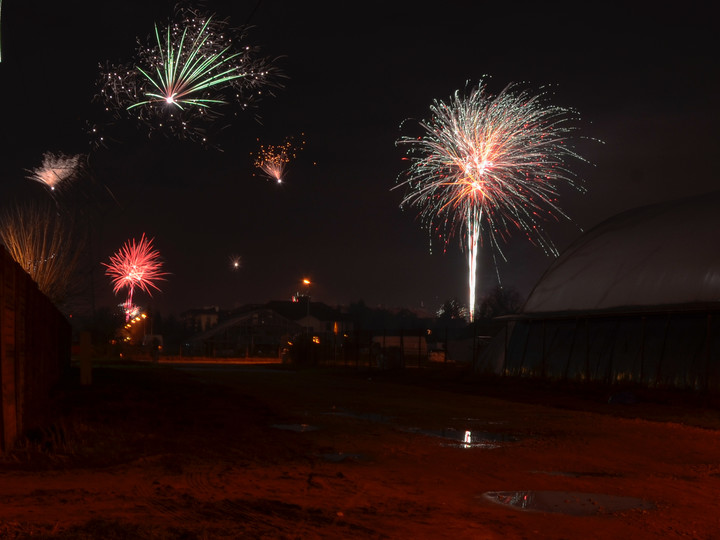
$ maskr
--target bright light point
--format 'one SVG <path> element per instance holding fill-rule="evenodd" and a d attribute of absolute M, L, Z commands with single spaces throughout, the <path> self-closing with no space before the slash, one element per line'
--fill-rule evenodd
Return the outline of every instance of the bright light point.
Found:
<path fill-rule="evenodd" d="M 310 285 L 311 283 L 309 279 L 303 279 L 303 283 L 306 285 Z"/>
<path fill-rule="evenodd" d="M 167 96 L 165 100 L 168 104 L 172 104 L 175 101 L 173 96 Z"/>
<path fill-rule="evenodd" d="M 242 266 L 242 260 L 240 256 L 238 255 L 234 255 L 230 256 L 230 267 L 232 271 L 236 271 L 240 269 Z"/>

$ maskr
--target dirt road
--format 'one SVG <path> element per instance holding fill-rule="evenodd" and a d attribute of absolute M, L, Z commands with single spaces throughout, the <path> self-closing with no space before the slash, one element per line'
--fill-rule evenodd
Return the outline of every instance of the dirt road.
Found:
<path fill-rule="evenodd" d="M 459 372 L 360 373 L 352 369 L 294 369 L 288 366 L 126 365 L 96 367 L 91 387 L 78 386 L 74 374 L 57 395 L 58 408 L 52 428 L 33 433 L 15 452 L 0 459 L 0 538 L 208 539 L 241 538 L 443 538 L 466 539 L 719 538 L 720 528 L 717 500 L 720 492 L 720 419 L 716 408 L 650 402 L 646 396 L 610 404 L 602 392 L 579 394 L 498 381 L 471 381 Z"/>

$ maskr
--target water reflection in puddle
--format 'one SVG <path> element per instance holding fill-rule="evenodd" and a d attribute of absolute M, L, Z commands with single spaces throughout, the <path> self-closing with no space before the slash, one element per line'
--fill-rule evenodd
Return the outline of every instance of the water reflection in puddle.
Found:
<path fill-rule="evenodd" d="M 402 431 L 450 440 L 452 442 L 446 445 L 464 448 L 484 448 L 488 449 L 501 447 L 500 442 L 512 442 L 517 440 L 516 438 L 507 434 L 473 430 L 458 430 L 454 428 L 446 428 L 438 430 L 428 430 L 416 428 L 407 428 Z"/>
<path fill-rule="evenodd" d="M 320 456 L 323 460 L 331 462 L 338 463 L 349 461 L 357 462 L 364 458 L 361 454 L 349 454 L 341 452 L 331 453 L 320 454 Z"/>
<path fill-rule="evenodd" d="M 461 430 L 451 427 L 435 430 L 407 427 L 399 427 L 400 431 L 444 439 L 443 446 L 450 446 L 462 448 L 482 448 L 489 449 L 501 447 L 500 443 L 518 441 L 517 437 L 504 433 L 497 433 L 475 429 L 465 429 Z M 392 424 L 395 419 L 389 416 L 375 413 L 357 413 L 346 409 L 333 407 L 331 412 L 322 413 L 329 416 L 337 416 L 368 421 L 383 424 Z M 489 425 L 506 423 L 501 421 L 488 421 L 472 418 L 455 419 L 461 420 L 470 427 L 480 424 Z M 292 429 L 296 431 L 310 431 L 318 428 L 304 424 L 298 424 L 290 426 L 273 426 L 282 429 Z"/>
<path fill-rule="evenodd" d="M 307 424 L 302 423 L 300 424 L 273 424 L 271 427 L 278 429 L 299 432 L 305 432 L 317 430 L 318 428 L 314 426 Z"/>
<path fill-rule="evenodd" d="M 621 477 L 622 475 L 618 473 L 613 473 L 602 471 L 546 471 L 539 470 L 530 472 L 537 474 L 544 474 L 552 476 L 559 476 L 575 478 L 588 477 L 611 478 Z"/>
<path fill-rule="evenodd" d="M 482 496 L 491 501 L 524 511 L 559 513 L 576 516 L 585 516 L 601 514 L 608 514 L 636 509 L 654 509 L 655 505 L 651 502 L 639 498 L 593 493 L 587 493 L 563 491 L 502 491 L 498 492 L 486 492 Z"/>
<path fill-rule="evenodd" d="M 392 419 L 391 417 L 380 414 L 370 413 L 356 413 L 343 409 L 336 409 L 331 412 L 323 413 L 328 415 L 335 416 L 349 417 L 349 418 L 365 420 L 378 423 L 389 423 Z"/>

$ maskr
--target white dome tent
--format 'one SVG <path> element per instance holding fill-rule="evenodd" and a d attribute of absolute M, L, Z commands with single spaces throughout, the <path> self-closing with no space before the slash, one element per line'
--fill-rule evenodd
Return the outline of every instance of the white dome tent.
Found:
<path fill-rule="evenodd" d="M 720 209 L 720 191 L 709 194 L 637 208 L 614 216 L 582 235 L 550 267 L 536 285 L 519 314 L 508 318 L 505 331 L 486 352 L 477 365 L 480 369 L 513 375 L 526 375 L 560 379 L 604 381 L 610 383 L 627 381 L 645 385 L 720 390 Z"/>

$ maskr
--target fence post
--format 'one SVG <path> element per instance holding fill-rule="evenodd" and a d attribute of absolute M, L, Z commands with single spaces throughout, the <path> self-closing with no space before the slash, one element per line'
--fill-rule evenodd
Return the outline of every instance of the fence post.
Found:
<path fill-rule="evenodd" d="M 92 381 L 92 371 L 91 354 L 92 350 L 91 335 L 89 331 L 85 331 L 80 334 L 80 363 L 81 385 L 91 385 Z"/>

